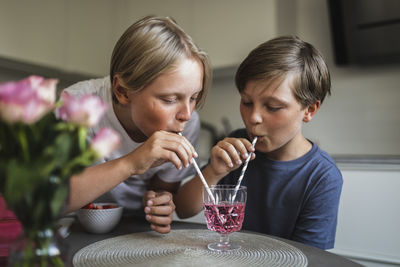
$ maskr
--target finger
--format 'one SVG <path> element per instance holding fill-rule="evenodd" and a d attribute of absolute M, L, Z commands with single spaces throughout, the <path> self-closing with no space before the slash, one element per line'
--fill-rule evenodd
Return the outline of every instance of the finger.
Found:
<path fill-rule="evenodd" d="M 183 165 L 183 163 L 182 161 L 175 152 L 163 148 L 156 152 L 158 157 L 165 160 L 164 161 L 164 162 L 168 161 L 172 163 L 178 170 L 181 170 Z M 157 164 L 153 167 L 160 165 L 162 164 Z"/>
<path fill-rule="evenodd" d="M 152 190 L 150 190 L 146 192 L 144 196 L 145 199 L 148 200 L 152 199 L 156 197 L 156 192 Z"/>
<path fill-rule="evenodd" d="M 212 157 L 214 157 L 220 160 L 225 163 L 227 167 L 233 168 L 236 164 L 235 160 L 232 160 L 230 156 L 227 152 L 227 151 L 218 146 L 217 146 L 213 148 L 212 153 Z M 239 159 L 239 157 L 236 158 Z"/>
<path fill-rule="evenodd" d="M 173 199 L 172 194 L 169 192 L 164 191 L 162 192 L 158 192 L 154 198 L 152 200 L 153 206 L 162 205 L 164 205 L 170 203 Z"/>
<path fill-rule="evenodd" d="M 238 142 L 235 140 L 223 140 L 218 143 L 218 147 L 219 147 L 224 151 L 225 151 L 228 156 L 231 160 L 234 165 L 241 164 L 242 164 L 242 161 L 240 153 L 241 153 L 239 149 L 245 149 L 244 145 L 240 142 Z M 226 157 L 225 153 L 220 154 L 224 157 Z"/>
<path fill-rule="evenodd" d="M 143 197 L 143 205 L 146 206 L 151 206 L 152 204 L 152 199 L 156 197 L 156 192 L 154 191 L 150 190 L 148 191 L 147 191 Z"/>
<path fill-rule="evenodd" d="M 169 161 L 173 162 L 175 166 L 179 169 L 179 165 L 183 164 L 183 166 L 188 167 L 192 158 L 194 157 L 194 152 L 193 154 L 194 149 L 190 143 L 185 138 L 174 133 L 165 132 L 165 131 L 158 132 L 154 137 L 159 139 L 153 141 L 159 145 L 165 151 L 164 155 L 168 158 Z M 168 153 L 168 151 L 172 153 Z"/>
<path fill-rule="evenodd" d="M 181 133 L 179 133 L 179 136 L 181 140 L 181 142 L 178 147 L 178 150 L 179 148 L 181 154 L 178 154 L 178 155 L 182 160 L 181 156 L 183 156 L 183 160 L 185 161 L 185 167 L 188 167 L 189 164 L 192 163 L 192 159 L 198 157 L 198 155 L 193 146 Z M 186 159 L 188 160 L 187 165 L 186 163 Z M 187 159 L 186 157 L 187 154 Z"/>
<path fill-rule="evenodd" d="M 172 215 L 168 216 L 160 216 L 150 215 L 146 215 L 146 220 L 152 224 L 159 225 L 167 225 L 172 223 Z"/>
<path fill-rule="evenodd" d="M 254 152 L 255 150 L 250 141 L 244 138 L 231 138 L 227 140 L 227 141 L 231 143 L 235 148 L 240 155 L 241 159 L 244 160 L 249 156 L 249 152 Z"/>
<path fill-rule="evenodd" d="M 251 142 L 247 140 L 247 142 L 244 141 L 248 151 L 253 152 L 255 152 L 255 147 L 256 143 L 255 142 L 254 147 L 252 143 L 255 141 L 258 141 L 254 139 L 253 140 L 252 142 Z"/>
<path fill-rule="evenodd" d="M 180 133 L 179 134 L 184 141 L 187 146 L 191 151 L 190 151 L 193 157 L 196 158 L 198 157 L 198 155 L 196 151 L 195 150 L 195 149 L 188 139 Z"/>
<path fill-rule="evenodd" d="M 168 155 L 167 157 L 170 162 L 175 165 L 175 167 L 179 170 L 183 169 L 182 168 L 182 166 L 185 166 L 185 168 L 188 164 L 188 160 L 184 161 L 181 156 L 180 158 L 177 153 L 174 151 L 169 151 L 165 153 L 169 154 Z"/>
<path fill-rule="evenodd" d="M 174 137 L 174 141 L 177 143 L 173 144 L 172 148 L 177 154 L 184 164 L 185 168 L 186 166 L 187 168 L 192 161 L 192 159 L 198 157 L 198 155 L 193 146 L 182 134 L 183 133 L 173 134 L 171 133 Z M 175 140 L 177 138 L 179 138 L 179 140 Z"/>
<path fill-rule="evenodd" d="M 193 154 L 189 146 L 188 145 L 183 143 L 183 141 L 175 144 L 173 144 L 172 149 L 177 155 L 178 157 L 186 168 L 190 165 L 191 161 L 192 157 L 193 159 Z"/>
<path fill-rule="evenodd" d="M 156 206 L 146 207 L 145 210 L 146 215 L 147 215 L 154 216 L 152 215 L 159 216 L 168 216 L 173 213 L 175 209 L 174 206 L 168 205 L 164 205 L 166 206 Z"/>
<path fill-rule="evenodd" d="M 249 152 L 254 152 L 254 149 L 250 141 L 244 138 L 240 138 L 235 140 L 235 146 L 236 148 L 239 152 L 242 158 L 243 159 L 247 159 Z"/>
<path fill-rule="evenodd" d="M 169 225 L 157 225 L 151 224 L 150 226 L 152 230 L 153 230 L 162 234 L 165 234 L 170 232 L 171 228 L 171 226 Z"/>

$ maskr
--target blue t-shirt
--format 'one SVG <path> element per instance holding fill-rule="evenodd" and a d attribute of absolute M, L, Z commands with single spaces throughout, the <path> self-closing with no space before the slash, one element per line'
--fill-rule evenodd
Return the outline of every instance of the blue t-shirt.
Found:
<path fill-rule="evenodd" d="M 243 229 L 280 237 L 300 242 L 323 249 L 333 248 L 335 237 L 339 202 L 343 181 L 341 173 L 331 157 L 314 143 L 311 150 L 303 156 L 297 159 L 289 161 L 278 161 L 267 158 L 266 154 L 256 151 L 256 158 L 249 162 L 246 172 L 241 184 L 247 186 L 247 199 Z M 218 184 L 236 184 L 242 167 L 240 167 L 222 179 Z M 230 136 L 250 139 L 244 129 L 234 131 Z"/>

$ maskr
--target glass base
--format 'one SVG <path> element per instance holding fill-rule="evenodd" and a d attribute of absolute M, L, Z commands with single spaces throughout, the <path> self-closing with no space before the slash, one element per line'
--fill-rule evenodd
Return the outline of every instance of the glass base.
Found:
<path fill-rule="evenodd" d="M 241 248 L 241 246 L 239 245 L 228 243 L 222 242 L 214 242 L 216 243 L 211 243 L 207 246 L 209 250 L 220 252 L 225 252 L 237 250 Z"/>

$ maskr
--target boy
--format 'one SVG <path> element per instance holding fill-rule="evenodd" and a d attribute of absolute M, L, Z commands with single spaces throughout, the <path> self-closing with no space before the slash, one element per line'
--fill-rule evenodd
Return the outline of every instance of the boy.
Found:
<path fill-rule="evenodd" d="M 209 164 L 202 169 L 209 185 L 220 184 L 236 184 L 241 171 L 240 167 L 250 152 L 254 151 L 250 144 L 254 137 L 259 137 L 252 157 L 241 185 L 247 186 L 248 195 L 243 229 L 263 233 L 297 241 L 323 249 L 328 249 L 334 247 L 338 207 L 342 184 L 341 173 L 330 156 L 316 145 L 302 135 L 302 124 L 311 121 L 320 107 L 326 95 L 330 93 L 330 74 L 321 54 L 311 45 L 296 37 L 286 36 L 273 39 L 260 45 L 251 52 L 238 68 L 235 79 L 236 85 L 241 96 L 240 111 L 246 129 L 239 129 L 213 147 Z M 175 198 L 177 215 L 183 218 L 194 215 L 202 209 L 202 185 L 200 180 L 196 178 L 189 181 L 180 188 Z"/>

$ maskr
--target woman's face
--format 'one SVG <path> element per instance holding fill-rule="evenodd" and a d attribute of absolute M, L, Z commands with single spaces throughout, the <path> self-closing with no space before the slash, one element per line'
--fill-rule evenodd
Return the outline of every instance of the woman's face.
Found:
<path fill-rule="evenodd" d="M 240 112 L 248 133 L 251 138 L 258 136 L 258 140 L 255 148 L 260 151 L 268 154 L 270 158 L 278 160 L 287 160 L 291 158 L 291 155 L 295 154 L 299 144 L 303 144 L 305 140 L 301 132 L 301 128 L 304 116 L 306 111 L 296 99 L 291 88 L 291 77 L 289 76 L 282 80 L 272 82 L 259 80 L 249 81 L 246 85 L 245 89 L 241 94 Z"/>
<path fill-rule="evenodd" d="M 150 84 L 137 93 L 129 92 L 129 110 L 128 123 L 124 125 L 127 130 L 129 135 L 137 142 L 143 142 L 156 131 L 161 130 L 177 133 L 183 131 L 185 125 L 189 120 L 196 105 L 196 100 L 202 88 L 203 76 L 203 70 L 202 65 L 199 60 L 186 58 L 179 61 L 176 67 L 158 77 Z"/>

